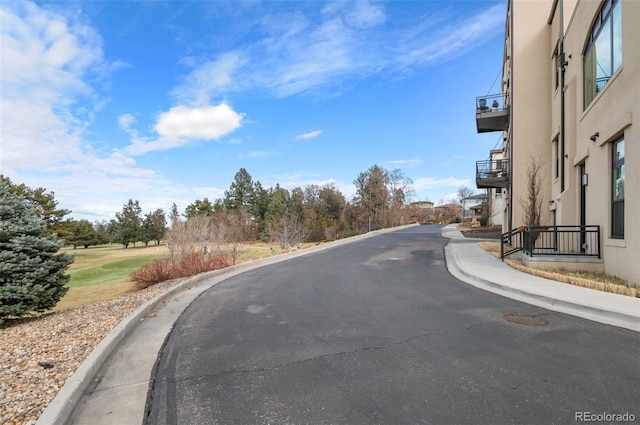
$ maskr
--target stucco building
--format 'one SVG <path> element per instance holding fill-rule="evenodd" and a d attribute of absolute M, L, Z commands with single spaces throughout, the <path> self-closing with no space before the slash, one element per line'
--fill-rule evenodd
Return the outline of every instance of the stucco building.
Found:
<path fill-rule="evenodd" d="M 477 186 L 502 192 L 505 207 L 502 222 L 504 232 L 528 225 L 527 198 L 533 183 L 539 182 L 538 200 L 541 204 L 540 224 L 546 226 L 577 226 L 579 241 L 576 256 L 597 253 L 599 268 L 605 272 L 625 279 L 635 286 L 640 286 L 640 222 L 636 217 L 640 202 L 640 0 L 509 0 L 506 19 L 503 64 L 502 93 L 476 98 L 476 119 L 478 132 L 502 131 L 504 143 L 500 156 L 492 153 L 490 162 L 478 161 L 477 170 Z M 598 237 L 585 238 L 586 228 L 598 229 Z M 539 173 L 537 180 L 528 179 L 535 164 Z"/>

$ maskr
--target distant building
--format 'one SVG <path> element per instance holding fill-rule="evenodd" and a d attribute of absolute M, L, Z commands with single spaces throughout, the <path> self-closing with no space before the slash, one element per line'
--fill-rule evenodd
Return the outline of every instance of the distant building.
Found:
<path fill-rule="evenodd" d="M 458 204 L 452 203 L 441 205 L 433 207 L 435 217 L 434 222 L 438 223 L 445 224 L 456 222 L 460 222 L 462 219 L 462 206 Z"/>
<path fill-rule="evenodd" d="M 434 208 L 433 210 L 434 204 L 430 201 L 418 201 L 416 202 L 411 202 L 409 206 L 411 213 L 411 217 L 410 221 L 415 223 L 430 224 L 435 222 Z"/>
<path fill-rule="evenodd" d="M 418 201 L 416 202 L 412 202 L 409 204 L 411 208 L 412 207 L 424 209 L 433 209 L 434 205 L 434 203 L 430 201 Z"/>
<path fill-rule="evenodd" d="M 462 199 L 462 222 L 468 222 L 475 223 L 479 222 L 482 215 L 483 209 L 488 209 L 487 202 L 487 193 L 475 195 Z"/>

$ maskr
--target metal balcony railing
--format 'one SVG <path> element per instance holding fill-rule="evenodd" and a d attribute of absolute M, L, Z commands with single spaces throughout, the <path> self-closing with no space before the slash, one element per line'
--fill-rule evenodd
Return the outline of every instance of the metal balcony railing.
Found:
<path fill-rule="evenodd" d="M 508 170 L 509 166 L 509 160 L 503 159 L 499 159 L 493 160 L 476 161 L 476 184 L 478 188 L 504 188 L 508 186 L 509 180 Z"/>
<path fill-rule="evenodd" d="M 494 131 L 502 131 L 508 129 L 509 119 L 509 112 L 508 95 L 504 93 L 476 97 L 476 120 L 478 133 Z"/>

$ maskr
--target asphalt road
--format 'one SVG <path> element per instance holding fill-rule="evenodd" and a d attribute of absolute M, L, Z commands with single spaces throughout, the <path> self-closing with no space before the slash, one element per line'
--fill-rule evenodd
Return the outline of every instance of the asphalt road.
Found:
<path fill-rule="evenodd" d="M 552 424 L 576 423 L 576 417 L 600 418 L 596 415 L 632 414 L 640 423 L 640 334 L 545 310 L 479 290 L 452 277 L 445 268 L 443 250 L 445 243 L 439 226 L 416 226 L 243 273 L 211 288 L 194 301 L 179 319 L 159 357 L 153 389 L 149 393 L 147 423 L 158 424 Z M 530 316 L 548 321 L 547 326 L 532 326 L 505 321 L 507 313 Z"/>

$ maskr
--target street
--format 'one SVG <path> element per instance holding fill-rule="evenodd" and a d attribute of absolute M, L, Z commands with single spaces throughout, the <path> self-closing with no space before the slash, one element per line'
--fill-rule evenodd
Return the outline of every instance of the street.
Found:
<path fill-rule="evenodd" d="M 154 385 L 149 395 L 149 424 L 503 424 L 560 424 L 581 422 L 587 413 L 633 415 L 640 421 L 640 334 L 550 311 L 488 293 L 455 279 L 446 270 L 442 248 L 448 241 L 441 237 L 441 226 L 414 226 L 243 273 L 212 287 L 196 299 L 179 318 L 159 358 Z M 538 327 L 506 321 L 504 315 L 521 315 L 549 323 Z"/>

